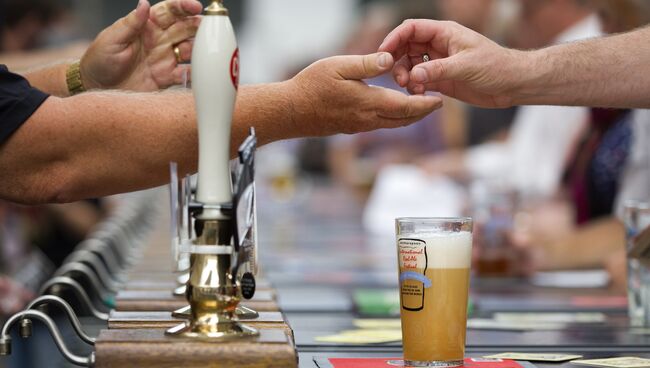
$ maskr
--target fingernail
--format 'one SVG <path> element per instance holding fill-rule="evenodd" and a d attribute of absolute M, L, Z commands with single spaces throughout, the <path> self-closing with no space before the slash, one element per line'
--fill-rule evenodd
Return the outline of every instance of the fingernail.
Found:
<path fill-rule="evenodd" d="M 422 68 L 414 68 L 413 71 L 413 75 L 414 81 L 418 82 L 419 83 L 423 83 L 427 82 L 427 75 L 426 71 Z"/>
<path fill-rule="evenodd" d="M 382 69 L 387 67 L 389 62 L 389 54 L 387 53 L 382 53 L 378 58 L 377 63 L 380 68 L 382 68 Z"/>

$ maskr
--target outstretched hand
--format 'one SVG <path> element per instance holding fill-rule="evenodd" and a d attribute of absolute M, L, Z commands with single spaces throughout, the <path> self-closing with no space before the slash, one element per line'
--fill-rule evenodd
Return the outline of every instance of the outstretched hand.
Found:
<path fill-rule="evenodd" d="M 354 133 L 383 128 L 393 128 L 403 126 L 418 121 L 442 105 L 441 97 L 420 95 L 410 96 L 394 90 L 368 85 L 362 81 L 391 71 L 395 59 L 388 53 L 377 53 L 363 56 L 335 56 L 315 62 L 289 81 L 292 87 L 295 111 L 301 122 L 296 128 L 304 136 L 321 136 L 339 133 Z"/>
<path fill-rule="evenodd" d="M 512 104 L 512 92 L 518 83 L 516 77 L 524 59 L 524 52 L 504 48 L 478 33 L 453 22 L 428 20 L 407 20 L 390 33 L 379 48 L 379 51 L 390 52 L 397 61 L 393 71 L 394 78 L 399 85 L 407 88 L 411 93 L 421 94 L 427 91 L 437 91 L 454 98 L 473 104 L 486 107 L 506 107 Z M 429 60 L 425 62 L 425 54 Z"/>
<path fill-rule="evenodd" d="M 169 0 L 150 6 L 147 0 L 140 0 L 136 9 L 101 32 L 89 47 L 81 60 L 81 76 L 86 89 L 120 89 L 136 91 L 153 91 L 182 83 L 186 66 L 180 65 L 174 52 L 174 46 L 179 48 L 181 61 L 189 60 L 191 55 L 191 40 L 198 28 L 202 6 L 198 0 Z"/>

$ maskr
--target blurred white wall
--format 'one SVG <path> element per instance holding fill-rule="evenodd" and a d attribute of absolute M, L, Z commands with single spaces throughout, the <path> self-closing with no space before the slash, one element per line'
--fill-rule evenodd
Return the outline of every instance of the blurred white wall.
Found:
<path fill-rule="evenodd" d="M 282 1 L 250 0 L 246 2 L 244 25 L 238 35 L 241 67 L 241 82 L 245 84 L 280 81 L 289 69 L 311 60 L 338 53 L 354 24 L 357 14 L 357 2 L 348 0 L 286 0 Z"/>

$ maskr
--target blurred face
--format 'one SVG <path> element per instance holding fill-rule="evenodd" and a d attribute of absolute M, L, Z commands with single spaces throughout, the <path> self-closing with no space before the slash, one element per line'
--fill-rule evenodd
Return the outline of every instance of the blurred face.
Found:
<path fill-rule="evenodd" d="M 11 29 L 7 29 L 3 32 L 2 47 L 4 51 L 9 52 L 22 51 L 31 49 L 36 46 L 41 35 L 46 30 L 48 25 L 33 16 L 29 16 L 22 20 Z"/>

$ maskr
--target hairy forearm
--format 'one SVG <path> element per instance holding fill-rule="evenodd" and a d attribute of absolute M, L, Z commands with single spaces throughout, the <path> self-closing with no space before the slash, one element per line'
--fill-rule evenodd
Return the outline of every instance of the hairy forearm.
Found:
<path fill-rule="evenodd" d="M 24 76 L 30 83 L 34 87 L 51 95 L 59 97 L 65 97 L 69 96 L 66 80 L 66 71 L 70 63 L 61 63 L 26 73 Z"/>
<path fill-rule="evenodd" d="M 185 90 L 150 94 L 143 94 L 116 92 L 99 92 L 87 93 L 63 99 L 51 97 L 37 111 L 0 149 L 0 171 L 7 174 L 0 177 L 0 197 L 22 203 L 66 202 L 153 187 L 167 183 L 169 179 L 169 162 L 176 161 L 182 174 L 196 172 L 197 165 L 198 143 L 193 95 Z M 286 94 L 282 93 L 283 83 L 260 86 L 241 87 L 233 121 L 231 148 L 232 153 L 247 135 L 251 126 L 256 128 L 260 145 L 294 135 L 292 128 L 291 111 Z"/>
<path fill-rule="evenodd" d="M 523 75 L 514 95 L 514 104 L 537 104 L 637 108 L 650 108 L 650 52 L 650 48 L 646 47 L 650 36 L 650 26 L 630 33 L 560 45 L 534 51 L 524 52 L 521 59 L 525 64 L 518 69 Z"/>

